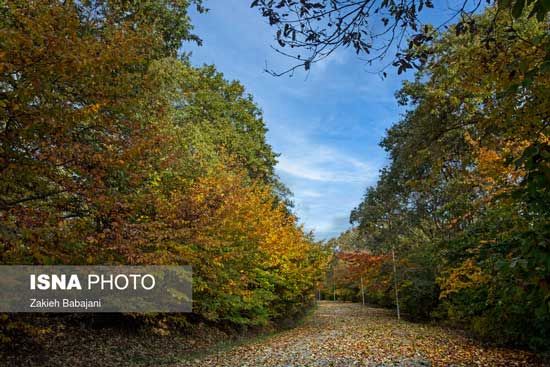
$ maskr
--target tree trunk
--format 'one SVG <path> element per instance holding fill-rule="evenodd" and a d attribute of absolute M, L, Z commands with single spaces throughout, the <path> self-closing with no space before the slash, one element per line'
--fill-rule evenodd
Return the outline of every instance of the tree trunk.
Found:
<path fill-rule="evenodd" d="M 363 277 L 362 275 L 360 279 L 361 283 L 361 289 L 362 301 L 362 305 L 365 306 L 365 299 L 364 288 L 363 281 Z"/>
<path fill-rule="evenodd" d="M 394 280 L 395 296 L 396 304 L 397 316 L 398 322 L 400 319 L 400 308 L 399 303 L 398 286 L 395 256 L 395 248 L 396 247 L 392 246 L 392 254 L 393 266 Z"/>

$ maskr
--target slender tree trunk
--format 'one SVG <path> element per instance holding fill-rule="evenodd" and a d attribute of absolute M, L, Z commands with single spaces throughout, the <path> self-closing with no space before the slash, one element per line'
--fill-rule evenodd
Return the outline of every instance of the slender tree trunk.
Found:
<path fill-rule="evenodd" d="M 361 276 L 361 287 L 362 299 L 362 303 L 364 307 L 365 305 L 365 294 L 364 289 L 363 276 Z"/>
<path fill-rule="evenodd" d="M 397 316 L 398 322 L 400 319 L 400 308 L 399 303 L 398 286 L 397 273 L 396 269 L 395 250 L 395 246 L 392 246 L 392 254 L 393 266 L 394 280 L 395 296 L 396 304 Z"/>

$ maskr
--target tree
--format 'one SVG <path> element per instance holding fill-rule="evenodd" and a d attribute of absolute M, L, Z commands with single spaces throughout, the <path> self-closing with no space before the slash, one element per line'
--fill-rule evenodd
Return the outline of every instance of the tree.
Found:
<path fill-rule="evenodd" d="M 338 253 L 338 259 L 344 262 L 346 267 L 345 277 L 348 282 L 354 284 L 359 283 L 359 287 L 362 305 L 364 306 L 366 302 L 365 289 L 372 285 L 374 282 L 373 275 L 375 275 L 380 268 L 382 263 L 388 260 L 382 256 L 373 255 L 368 251 L 362 250 L 364 251 L 344 252 Z"/>
<path fill-rule="evenodd" d="M 389 152 L 391 161 L 375 187 L 368 189 L 364 199 L 351 215 L 369 249 L 379 248 L 388 254 L 388 247 L 395 244 L 399 254 L 397 268 L 400 275 L 399 292 L 406 312 L 424 309 L 424 315 L 448 320 L 456 325 L 465 326 L 481 337 L 504 343 L 514 343 L 541 349 L 547 348 L 549 310 L 547 281 L 550 270 L 546 263 L 549 257 L 547 236 L 549 176 L 542 173 L 548 171 L 548 90 L 547 47 L 550 38 L 544 24 L 526 17 L 520 18 L 513 29 L 509 25 L 509 13 L 491 8 L 475 19 L 480 31 L 474 33 L 457 31 L 455 27 L 437 37 L 433 45 L 434 52 L 413 82 L 406 82 L 398 95 L 399 101 L 410 108 L 403 119 L 389 130 L 381 145 Z M 391 230 L 382 225 L 391 219 Z M 491 37 L 486 37 L 486 28 L 491 29 Z"/>
<path fill-rule="evenodd" d="M 193 266 L 194 288 L 194 312 L 207 320 L 229 322 L 239 325 L 261 325 L 279 317 L 290 317 L 300 314 L 304 308 L 313 302 L 313 288 L 320 278 L 320 270 L 323 259 L 318 247 L 310 241 L 296 224 L 295 218 L 287 213 L 283 204 L 277 204 L 269 186 L 259 181 L 250 182 L 243 169 L 225 165 L 216 167 L 206 174 L 194 180 L 189 189 L 172 191 L 158 198 L 156 203 L 157 221 L 163 226 L 161 231 L 150 232 L 160 235 L 148 238 L 147 242 L 156 249 L 147 263 L 160 257 L 169 263 L 186 263 Z"/>
<path fill-rule="evenodd" d="M 0 263 L 5 264 L 123 264 L 192 265 L 194 273 L 194 315 L 133 315 L 137 321 L 171 320 L 177 326 L 196 319 L 238 325 L 265 325 L 278 318 L 299 316 L 312 303 L 314 287 L 320 280 L 326 254 L 298 224 L 287 205 L 289 192 L 273 172 L 277 155 L 266 141 L 266 129 L 260 109 L 237 81 L 228 81 L 212 66 L 196 68 L 177 54 L 182 41 L 200 41 L 191 31 L 186 8 L 193 3 L 201 8 L 201 1 L 153 1 L 11 2 L 2 8 L 0 104 L 4 107 L 0 113 Z M 34 329 L 18 315 L 1 318 L 0 336 Z"/>
<path fill-rule="evenodd" d="M 23 261 L 34 263 L 87 262 L 86 257 L 70 258 L 91 243 L 102 242 L 106 249 L 122 241 L 132 230 L 127 226 L 132 216 L 132 192 L 138 191 L 147 182 L 149 165 L 156 158 L 154 153 L 167 138 L 157 133 L 166 118 L 161 98 L 154 94 L 154 80 L 148 69 L 153 61 L 175 54 L 182 41 L 197 39 L 190 32 L 186 1 L 150 1 L 135 3 L 112 1 L 46 2 L 9 1 L 1 7 L 1 95 L 0 208 L 2 224 L 2 263 Z"/>

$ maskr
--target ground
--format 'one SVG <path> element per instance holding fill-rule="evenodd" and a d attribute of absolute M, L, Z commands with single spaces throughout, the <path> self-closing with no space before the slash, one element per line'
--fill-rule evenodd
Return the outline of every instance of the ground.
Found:
<path fill-rule="evenodd" d="M 387 310 L 362 306 L 358 304 L 331 302 L 320 302 L 317 311 L 301 325 L 291 330 L 285 331 L 268 338 L 247 343 L 177 364 L 176 367 L 195 366 L 267 366 L 323 366 L 486 366 L 544 366 L 544 362 L 537 360 L 534 355 L 524 351 L 484 346 L 459 332 L 432 325 L 397 321 L 393 313 Z"/>
<path fill-rule="evenodd" d="M 98 328 L 79 324 L 80 320 L 53 323 L 49 318 L 45 318 L 44 333 L 37 336 L 32 341 L 28 339 L 12 340 L 8 345 L 0 343 L 0 366 L 55 367 L 123 367 L 191 367 L 285 367 L 412 366 L 549 366 L 532 354 L 525 351 L 485 346 L 469 338 L 463 333 L 431 324 L 422 324 L 396 320 L 394 311 L 362 306 L 358 304 L 326 301 L 319 303 L 317 308 L 295 328 L 268 334 L 264 331 L 257 330 L 244 334 L 234 331 L 217 329 L 213 325 L 195 324 L 191 333 L 168 332 L 169 329 L 146 328 L 135 330 L 130 326 L 112 325 Z"/>

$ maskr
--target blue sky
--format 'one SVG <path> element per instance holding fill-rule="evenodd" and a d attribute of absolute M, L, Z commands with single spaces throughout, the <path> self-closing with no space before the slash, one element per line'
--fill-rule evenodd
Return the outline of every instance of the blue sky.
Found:
<path fill-rule="evenodd" d="M 401 112 L 393 95 L 400 85 L 402 78 L 397 76 L 394 70 L 388 70 L 389 77 L 383 80 L 368 67 L 359 61 L 351 50 L 340 50 L 332 57 L 314 65 L 310 73 L 300 71 L 292 77 L 273 77 L 263 71 L 265 66 L 282 71 L 291 61 L 277 54 L 269 46 L 275 43 L 273 31 L 255 9 L 250 9 L 247 0 L 213 0 L 206 3 L 210 10 L 206 15 L 192 15 L 196 33 L 205 41 L 202 47 L 186 45 L 182 50 L 194 52 L 191 59 L 195 65 L 213 64 L 230 80 L 236 79 L 240 81 L 262 109 L 268 130 L 268 141 L 280 156 L 276 170 L 282 180 L 294 193 L 295 211 L 305 228 L 314 231 L 317 239 L 325 239 L 336 236 L 350 226 L 348 221 L 350 212 L 359 203 L 366 188 L 376 182 L 379 170 L 388 162 L 385 153 L 378 145 L 386 129 L 398 120 Z"/>

